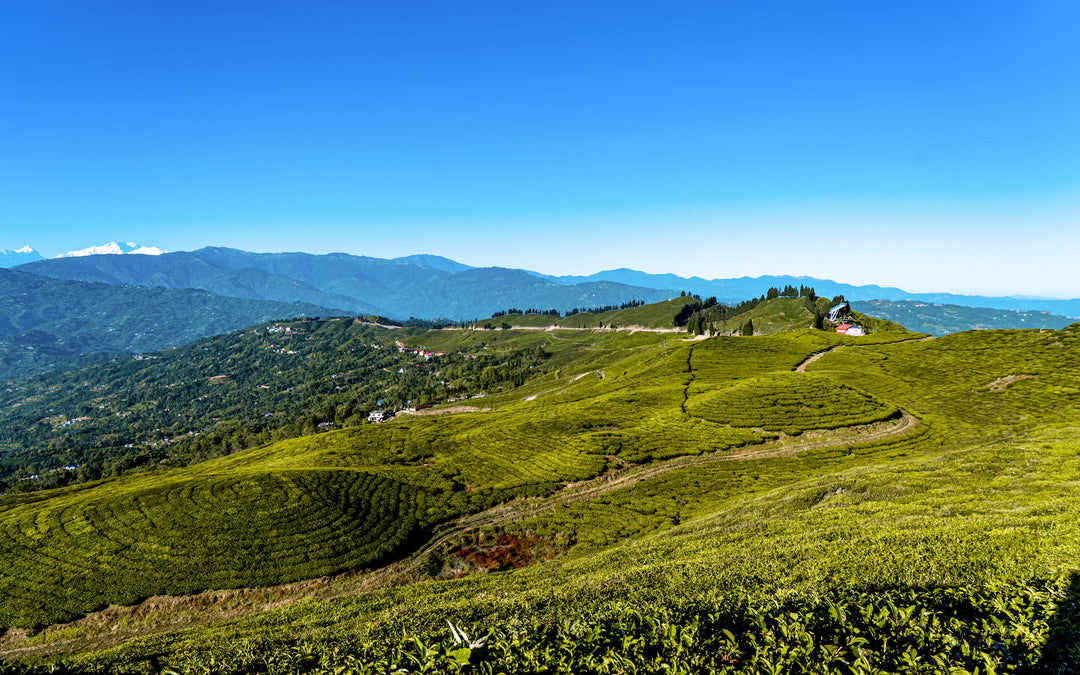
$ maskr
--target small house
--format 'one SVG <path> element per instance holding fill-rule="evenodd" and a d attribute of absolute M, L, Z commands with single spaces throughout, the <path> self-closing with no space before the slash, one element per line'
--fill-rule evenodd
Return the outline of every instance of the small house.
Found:
<path fill-rule="evenodd" d="M 855 327 L 854 324 L 844 323 L 837 326 L 835 330 L 837 334 L 847 334 L 848 330 Z"/>
<path fill-rule="evenodd" d="M 376 411 L 369 412 L 367 419 L 369 422 L 376 423 L 380 423 L 389 420 L 393 414 L 387 411 L 378 410 Z"/>
<path fill-rule="evenodd" d="M 865 336 L 866 334 L 863 328 L 856 325 L 854 325 L 846 330 L 846 335 L 851 336 Z"/>

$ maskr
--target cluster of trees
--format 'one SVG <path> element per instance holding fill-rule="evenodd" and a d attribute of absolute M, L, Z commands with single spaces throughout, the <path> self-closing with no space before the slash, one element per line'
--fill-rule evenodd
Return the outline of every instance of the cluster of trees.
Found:
<path fill-rule="evenodd" d="M 523 310 L 516 308 L 511 308 L 494 312 L 490 318 L 495 319 L 510 315 L 535 315 L 557 317 L 568 317 L 580 314 L 597 314 L 643 306 L 647 303 L 642 300 L 632 300 L 624 303 L 589 307 L 582 307 L 570 309 L 563 314 L 558 310 L 553 308 L 544 310 L 533 308 Z M 474 319 L 471 323 L 476 324 L 479 320 Z"/>
<path fill-rule="evenodd" d="M 781 298 L 792 298 L 807 297 L 812 301 L 816 300 L 816 294 L 813 287 L 799 285 L 798 289 L 791 285 L 787 285 L 782 289 L 770 287 L 766 294 L 766 299 Z"/>
<path fill-rule="evenodd" d="M 618 305 L 607 305 L 588 308 L 575 308 L 565 312 L 567 317 L 583 313 L 596 314 L 632 308 L 642 306 L 646 304 L 643 300 L 632 300 Z"/>
<path fill-rule="evenodd" d="M 686 296 L 685 293 L 680 297 L 693 297 L 694 301 L 684 304 L 676 314 L 673 319 L 673 325 L 678 326 L 686 326 L 691 318 L 697 313 L 715 306 L 718 304 L 717 300 L 715 296 L 703 300 L 697 295 Z"/>
<path fill-rule="evenodd" d="M 491 318 L 497 318 L 508 315 L 535 315 L 560 317 L 561 315 L 558 309 L 550 309 L 542 310 L 534 308 L 531 308 L 524 310 L 513 308 L 501 311 L 497 311 L 492 314 Z"/>

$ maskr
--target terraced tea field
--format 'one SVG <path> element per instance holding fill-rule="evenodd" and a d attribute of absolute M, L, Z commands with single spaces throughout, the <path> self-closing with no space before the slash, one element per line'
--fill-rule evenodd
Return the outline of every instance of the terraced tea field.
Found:
<path fill-rule="evenodd" d="M 757 427 L 771 431 L 782 431 L 788 434 L 798 434 L 811 429 L 830 429 L 854 426 L 880 421 L 899 414 L 898 409 L 867 394 L 841 384 L 831 378 L 802 373 L 776 373 L 745 379 L 724 388 L 701 393 L 691 397 L 686 407 L 690 414 L 721 424 L 744 428 Z"/>
<path fill-rule="evenodd" d="M 94 598 L 125 605 L 154 594 L 187 594 L 210 588 L 276 584 L 373 564 L 404 545 L 425 522 L 425 502 L 440 495 L 371 471 L 306 471 L 212 474 L 163 481 L 143 481 L 117 489 L 110 485 L 53 498 L 35 508 L 7 509 L 0 524 L 4 623 L 10 627 L 73 617 L 97 607 L 88 604 Z"/>
<path fill-rule="evenodd" d="M 115 602 L 131 602 L 151 594 L 272 584 L 358 568 L 371 570 L 324 582 L 320 597 L 230 622 L 132 642 L 115 651 L 68 658 L 66 668 L 140 672 L 169 665 L 194 672 L 385 672 L 388 668 L 536 672 L 555 664 L 572 671 L 715 672 L 991 672 L 1069 672 L 1075 622 L 1068 615 L 1080 551 L 1080 461 L 1080 326 L 1061 330 L 972 333 L 925 341 L 901 332 L 864 341 L 822 332 L 684 341 L 655 335 L 545 331 L 498 331 L 495 345 L 544 345 L 553 364 L 518 388 L 488 395 L 489 411 L 406 419 L 274 444 L 141 481 L 138 477 L 3 502 L 1 568 L 20 572 L 2 577 L 6 625 L 48 624 Z M 89 619 L 0 644 L 43 654 L 150 631 Z M 464 559 L 485 560 L 511 542 L 563 552 L 557 559 L 508 572 L 460 576 Z M 454 643 L 447 620 L 484 644 Z M 482 331 L 456 331 L 460 340 L 478 340 Z M 451 345 L 453 330 L 427 339 Z M 134 577 L 119 594 L 108 586 Z"/>

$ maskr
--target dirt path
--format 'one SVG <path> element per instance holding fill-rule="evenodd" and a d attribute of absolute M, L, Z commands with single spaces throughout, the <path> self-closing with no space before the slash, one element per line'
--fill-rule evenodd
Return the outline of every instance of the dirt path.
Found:
<path fill-rule="evenodd" d="M 807 366 L 823 357 L 825 355 L 845 346 L 846 345 L 836 345 L 825 350 L 813 354 L 795 367 L 794 372 L 805 372 Z"/>
<path fill-rule="evenodd" d="M 538 331 L 549 331 L 568 330 L 577 331 L 610 332 L 627 331 L 631 333 L 638 332 L 663 333 L 686 333 L 685 329 L 676 327 L 650 327 L 639 325 L 619 325 L 614 328 L 610 326 L 566 326 L 562 325 L 534 326 L 510 325 L 509 330 Z M 446 327 L 440 330 L 488 330 L 473 325 L 468 326 L 456 326 Z"/>
<path fill-rule="evenodd" d="M 466 405 L 454 405 L 451 406 L 412 411 L 407 410 L 399 413 L 403 415 L 410 415 L 419 417 L 480 412 L 487 412 L 492 409 L 489 407 L 481 407 Z"/>
<path fill-rule="evenodd" d="M 432 539 L 420 549 L 420 554 L 429 551 L 450 537 L 476 528 L 503 524 L 519 519 L 548 513 L 558 507 L 590 501 L 606 493 L 628 487 L 673 471 L 720 462 L 730 462 L 794 456 L 801 452 L 855 442 L 861 443 L 902 436 L 920 425 L 919 419 L 903 410 L 899 418 L 882 422 L 835 430 L 809 431 L 798 437 L 786 437 L 760 444 L 725 451 L 678 457 L 641 466 L 615 469 L 589 480 L 567 484 L 548 497 L 513 500 L 479 513 L 461 517 L 436 529 Z"/>
<path fill-rule="evenodd" d="M 901 340 L 894 342 L 879 343 L 859 344 L 839 344 L 811 355 L 806 359 L 795 367 L 794 372 L 805 372 L 807 367 L 824 356 L 841 348 L 848 347 L 856 349 L 870 347 L 888 345 L 902 344 L 912 342 L 920 342 L 929 341 L 935 339 L 932 335 L 926 337 Z"/>

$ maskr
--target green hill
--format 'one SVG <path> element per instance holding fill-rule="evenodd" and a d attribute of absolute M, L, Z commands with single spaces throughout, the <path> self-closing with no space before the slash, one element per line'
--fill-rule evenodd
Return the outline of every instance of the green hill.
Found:
<path fill-rule="evenodd" d="M 1079 479 L 1080 325 L 1059 330 L 970 332 L 926 340 L 901 331 L 858 338 L 813 330 L 691 340 L 669 333 L 566 330 L 442 330 L 404 334 L 403 346 L 476 354 L 544 353 L 523 380 L 503 380 L 479 399 L 449 402 L 416 416 L 285 440 L 183 468 L 1 498 L 0 615 L 8 628 L 49 625 L 118 603 L 218 588 L 215 593 L 110 609 L 65 626 L 8 633 L 0 649 L 18 658 L 90 650 L 62 661 L 72 671 L 327 672 L 457 671 L 496 672 L 902 672 L 1069 672 L 1076 643 L 1080 509 L 1070 490 Z"/>
<path fill-rule="evenodd" d="M 752 322 L 754 335 L 766 335 L 793 330 L 815 327 L 817 312 L 826 309 L 828 302 L 823 299 L 817 302 L 809 302 L 804 298 L 776 298 L 768 300 L 745 312 L 737 315 L 727 322 L 729 331 L 740 330 L 748 321 Z"/>
<path fill-rule="evenodd" d="M 262 301 L 221 296 L 190 289 L 149 288 L 77 281 L 62 281 L 13 270 L 0 269 L 0 380 L 68 369 L 114 356 L 156 350 L 188 343 L 205 336 L 227 332 L 268 320 L 304 316 L 322 316 L 336 312 L 312 304 Z"/>
<path fill-rule="evenodd" d="M 694 311 L 686 317 L 686 324 L 691 328 L 698 319 L 702 322 L 701 330 L 710 334 L 743 334 L 749 327 L 754 335 L 768 335 L 783 332 L 817 328 L 830 331 L 833 327 L 825 319 L 833 302 L 827 299 L 808 296 L 798 297 L 772 297 L 767 299 L 763 296 L 733 307 L 720 304 L 710 304 Z M 849 310 L 845 314 L 845 319 L 856 323 L 862 327 L 868 335 L 878 333 L 899 333 L 909 331 L 904 325 L 886 319 L 870 316 Z"/>

